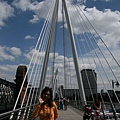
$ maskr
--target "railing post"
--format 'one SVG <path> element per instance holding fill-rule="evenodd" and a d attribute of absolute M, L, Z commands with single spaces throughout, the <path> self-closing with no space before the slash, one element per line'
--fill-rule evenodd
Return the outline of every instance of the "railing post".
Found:
<path fill-rule="evenodd" d="M 116 119 L 114 120 L 119 120 L 117 119 L 118 117 L 116 114 L 115 106 L 112 102 L 111 106 L 114 118 Z"/>

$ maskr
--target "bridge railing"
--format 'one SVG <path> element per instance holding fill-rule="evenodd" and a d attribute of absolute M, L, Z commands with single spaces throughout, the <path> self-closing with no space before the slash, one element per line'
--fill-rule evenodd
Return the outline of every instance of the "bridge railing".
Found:
<path fill-rule="evenodd" d="M 12 110 L 12 109 L 14 105 L 14 101 L 15 87 L 16 87 L 14 83 L 4 80 L 0 78 L 0 113 L 2 113 L 7 111 Z"/>
<path fill-rule="evenodd" d="M 24 118 L 26 120 L 30 120 L 31 119 L 31 115 L 33 110 L 33 106 L 35 105 L 31 105 L 31 106 L 24 107 L 13 110 L 3 113 L 0 114 L 0 120 L 6 120 L 7 119 L 12 120 L 16 120 L 23 119 Z M 20 113 L 20 114 L 19 115 L 19 113 Z M 20 119 L 18 119 L 18 118 L 19 118 Z"/>
<path fill-rule="evenodd" d="M 120 118 L 120 104 L 119 103 L 115 103 L 105 102 L 103 104 L 102 102 L 101 116 L 103 117 L 112 118 L 110 119 L 115 118 Z M 80 110 L 84 111 L 84 106 L 82 106 L 80 100 L 70 100 L 69 104 L 73 107 L 74 107 Z M 87 101 L 87 102 L 92 108 L 93 104 L 93 101 Z"/>
<path fill-rule="evenodd" d="M 83 111 L 84 111 L 83 106 L 81 104 L 80 100 L 71 100 L 70 99 L 69 104 L 74 107 Z"/>

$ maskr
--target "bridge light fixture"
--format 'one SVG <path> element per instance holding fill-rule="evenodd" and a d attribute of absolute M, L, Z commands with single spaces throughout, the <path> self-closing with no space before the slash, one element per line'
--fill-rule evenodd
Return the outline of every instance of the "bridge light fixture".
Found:
<path fill-rule="evenodd" d="M 119 87 L 120 83 L 117 81 L 114 82 L 112 79 L 112 86 L 114 90 L 114 84 L 118 87 Z M 115 84 L 115 83 L 116 83 L 117 84 Z"/>
<path fill-rule="evenodd" d="M 117 81 L 115 85 L 118 87 L 120 86 L 118 85 L 120 85 L 118 81 Z"/>

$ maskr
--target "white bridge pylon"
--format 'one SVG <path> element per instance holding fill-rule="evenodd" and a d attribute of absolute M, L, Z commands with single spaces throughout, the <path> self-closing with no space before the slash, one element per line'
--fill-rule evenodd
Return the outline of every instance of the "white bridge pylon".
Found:
<path fill-rule="evenodd" d="M 32 55 L 29 65 L 27 66 L 27 70 L 22 81 L 21 87 L 16 99 L 15 104 L 13 110 L 8 113 L 0 114 L 0 117 L 9 114 L 10 116 L 10 120 L 14 119 L 18 120 L 21 118 L 26 119 L 24 118 L 29 118 L 34 105 L 38 102 L 37 97 L 40 96 L 42 89 L 46 86 L 50 86 L 53 90 L 53 97 L 55 98 L 56 93 L 58 93 L 58 97 L 69 97 L 70 100 L 73 101 L 74 105 L 79 106 L 83 109 L 84 105 L 94 101 L 94 95 L 98 93 L 100 98 L 103 105 L 103 111 L 106 110 L 112 109 L 113 115 L 117 118 L 116 112 L 119 107 L 120 102 L 119 92 L 116 92 L 116 88 L 114 83 L 119 83 L 119 78 L 120 66 L 118 61 L 119 57 L 113 55 L 110 49 L 105 42 L 101 37 L 94 27 L 94 24 L 92 24 L 86 15 L 86 11 L 82 9 L 82 5 L 76 2 L 76 0 L 73 2 L 66 0 L 51 0 L 49 8 L 48 13 L 45 20 Z M 24 91 L 24 94 L 20 103 L 18 102 L 21 98 L 22 91 L 27 78 L 28 78 L 28 82 Z M 58 17 L 60 12 L 62 13 L 62 22 L 60 22 Z M 115 107 L 114 103 L 117 103 L 118 108 Z M 61 84 L 65 88 L 60 87 Z M 57 34 L 60 30 L 60 35 Z M 61 6 L 61 11 L 59 10 Z"/>

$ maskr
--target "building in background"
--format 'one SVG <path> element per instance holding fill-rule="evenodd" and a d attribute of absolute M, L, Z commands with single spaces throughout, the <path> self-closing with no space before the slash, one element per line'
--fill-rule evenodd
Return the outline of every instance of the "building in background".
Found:
<path fill-rule="evenodd" d="M 89 100 L 91 96 L 93 93 L 93 95 L 97 94 L 97 75 L 95 71 L 96 70 L 88 69 L 84 69 L 80 71 L 82 72 L 81 73 L 83 84 L 86 97 L 87 100 Z M 91 91 L 92 93 L 91 95 Z"/>
<path fill-rule="evenodd" d="M 57 94 L 59 95 L 56 95 L 60 98 L 62 98 L 66 97 L 70 99 L 71 100 L 76 100 L 80 99 L 80 94 L 79 89 L 64 89 L 64 86 L 62 85 L 60 85 L 58 89 L 58 93 Z"/>

